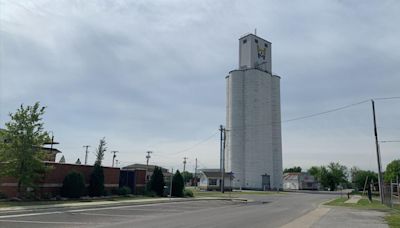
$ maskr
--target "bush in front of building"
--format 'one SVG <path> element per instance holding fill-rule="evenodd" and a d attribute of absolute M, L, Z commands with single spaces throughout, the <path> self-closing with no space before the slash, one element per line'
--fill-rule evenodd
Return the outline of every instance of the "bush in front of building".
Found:
<path fill-rule="evenodd" d="M 0 193 L 0 199 L 6 199 L 9 197 L 7 195 L 1 192 Z"/>
<path fill-rule="evenodd" d="M 148 187 L 149 190 L 153 191 L 159 196 L 163 196 L 165 183 L 164 180 L 164 176 L 162 172 L 161 168 L 156 166 L 151 177 Z"/>
<path fill-rule="evenodd" d="M 177 170 L 172 179 L 172 196 L 181 197 L 183 196 L 184 184 L 184 180 L 179 170 Z"/>
<path fill-rule="evenodd" d="M 104 192 L 104 173 L 103 169 L 100 164 L 96 163 L 94 167 L 93 171 L 90 176 L 89 189 L 88 187 L 89 196 L 93 197 L 94 196 L 102 196 Z"/>
<path fill-rule="evenodd" d="M 82 195 L 85 189 L 85 183 L 83 175 L 81 173 L 74 171 L 72 171 L 65 177 L 63 181 L 63 185 L 61 191 L 61 196 L 69 198 L 80 198 Z"/>
<path fill-rule="evenodd" d="M 131 189 L 129 187 L 125 186 L 124 186 L 118 189 L 118 195 L 125 196 L 129 195 L 130 193 L 131 195 Z"/>
<path fill-rule="evenodd" d="M 183 193 L 184 197 L 194 197 L 193 191 L 192 191 L 189 189 L 184 189 Z"/>

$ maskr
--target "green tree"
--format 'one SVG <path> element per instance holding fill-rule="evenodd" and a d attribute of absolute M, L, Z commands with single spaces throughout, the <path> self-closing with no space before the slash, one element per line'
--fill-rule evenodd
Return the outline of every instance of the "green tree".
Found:
<path fill-rule="evenodd" d="M 161 168 L 156 166 L 154 169 L 153 173 L 150 180 L 149 185 L 150 190 L 155 192 L 158 196 L 163 196 L 165 183 L 164 180 L 164 176 L 162 172 Z"/>
<path fill-rule="evenodd" d="M 21 105 L 19 109 L 14 113 L 9 114 L 11 120 L 5 124 L 6 130 L 2 132 L 3 139 L 0 143 L 0 162 L 2 162 L 2 166 L 0 170 L 0 175 L 12 176 L 17 179 L 19 196 L 25 192 L 27 188 L 36 188 L 35 183 L 47 170 L 43 160 L 46 156 L 41 149 L 44 143 L 49 140 L 48 133 L 44 131 L 42 117 L 45 112 L 45 107 L 40 106 L 39 102 L 37 102 L 32 106 L 27 106 Z"/>
<path fill-rule="evenodd" d="M 284 173 L 298 173 L 302 172 L 302 168 L 298 166 L 295 166 L 291 168 L 285 168 L 283 172 Z"/>
<path fill-rule="evenodd" d="M 184 183 L 188 183 L 189 181 L 193 179 L 193 174 L 187 171 L 183 171 L 185 172 L 181 172 L 183 173 L 181 174 L 184 180 Z"/>
<path fill-rule="evenodd" d="M 74 198 L 80 198 L 85 189 L 85 183 L 84 178 L 82 174 L 74 171 L 72 171 L 65 177 L 63 181 L 63 185 L 61 190 L 61 194 L 63 197 Z"/>
<path fill-rule="evenodd" d="M 400 179 L 400 159 L 397 160 L 394 160 L 388 164 L 385 171 L 384 178 L 385 182 L 390 183 L 391 181 L 395 181 L 398 176 Z"/>
<path fill-rule="evenodd" d="M 172 196 L 181 197 L 183 196 L 184 185 L 184 181 L 182 176 L 178 169 L 173 177 L 172 182 Z"/>
<path fill-rule="evenodd" d="M 99 196 L 103 195 L 104 191 L 104 173 L 103 169 L 100 165 L 96 163 L 94 166 L 94 168 L 90 176 L 90 179 L 88 191 L 90 196 Z"/>
<path fill-rule="evenodd" d="M 328 165 L 329 173 L 330 173 L 329 177 L 331 178 L 330 181 L 330 187 L 331 191 L 336 190 L 336 189 L 338 185 L 343 185 L 341 186 L 347 185 L 348 182 L 347 177 L 348 172 L 347 167 L 337 162 L 337 163 L 332 162 Z"/>
<path fill-rule="evenodd" d="M 107 149 L 106 144 L 105 138 L 103 137 L 104 138 L 100 139 L 99 145 L 96 152 L 96 159 L 95 164 L 97 164 L 101 166 L 102 162 L 104 158 L 104 155 Z"/>
<path fill-rule="evenodd" d="M 318 181 L 320 181 L 320 176 L 321 168 L 317 166 L 313 166 L 307 171 L 310 175 L 314 176 L 314 178 Z"/>
<path fill-rule="evenodd" d="M 364 188 L 366 179 L 367 181 L 366 185 L 367 184 L 368 186 L 371 182 L 372 181 L 375 183 L 379 182 L 378 181 L 378 174 L 372 171 L 360 170 L 361 169 L 353 170 L 352 168 L 352 175 L 351 173 L 352 178 L 352 182 L 357 190 L 360 190 Z"/>
<path fill-rule="evenodd" d="M 340 163 L 335 163 L 331 162 L 327 167 L 325 166 L 321 166 L 319 167 L 315 166 L 311 167 L 308 171 L 308 173 L 314 176 L 320 183 L 324 188 L 328 188 L 332 191 L 336 190 L 337 186 L 341 184 L 343 185 L 347 185 L 348 181 L 347 180 L 347 167 L 339 164 Z"/>
<path fill-rule="evenodd" d="M 104 158 L 104 155 L 106 151 L 106 143 L 105 138 L 102 138 L 99 143 L 99 145 L 96 152 L 96 160 L 94 166 L 94 168 L 90 176 L 89 189 L 89 195 L 92 196 L 99 196 L 103 195 L 104 191 L 104 173 L 103 169 L 101 165 Z"/>

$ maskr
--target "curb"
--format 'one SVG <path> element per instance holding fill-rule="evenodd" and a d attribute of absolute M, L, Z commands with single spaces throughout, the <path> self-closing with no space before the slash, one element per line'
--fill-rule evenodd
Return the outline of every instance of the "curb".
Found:
<path fill-rule="evenodd" d="M 53 209 L 63 209 L 80 208 L 101 207 L 105 207 L 119 205 L 124 205 L 128 204 L 133 205 L 142 205 L 162 203 L 190 202 L 196 201 L 215 200 L 235 201 L 244 202 L 249 202 L 249 200 L 244 198 L 229 198 L 207 197 L 201 197 L 199 198 L 168 198 L 146 199 L 141 199 L 137 200 L 133 199 L 129 200 L 113 201 L 102 201 L 88 202 L 66 203 L 57 204 L 41 205 L 16 206 L 0 208 L 0 214 L 4 214 L 18 212 L 22 212 L 42 210 Z"/>

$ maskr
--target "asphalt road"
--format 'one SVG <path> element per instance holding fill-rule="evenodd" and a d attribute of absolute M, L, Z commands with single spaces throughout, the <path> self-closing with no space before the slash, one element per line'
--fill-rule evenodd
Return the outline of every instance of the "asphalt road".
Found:
<path fill-rule="evenodd" d="M 19 227 L 39 228 L 56 227 L 110 227 L 115 228 L 130 227 L 157 228 L 194 227 L 192 228 L 216 227 L 220 228 L 225 227 L 279 227 L 285 225 L 317 208 L 320 203 L 338 197 L 333 195 L 289 193 L 288 194 L 268 195 L 245 195 L 254 201 L 246 203 L 238 201 L 215 200 L 161 203 L 144 205 L 128 205 L 79 209 L 47 210 L 17 214 L 0 215 L 0 227 L 14 228 Z"/>

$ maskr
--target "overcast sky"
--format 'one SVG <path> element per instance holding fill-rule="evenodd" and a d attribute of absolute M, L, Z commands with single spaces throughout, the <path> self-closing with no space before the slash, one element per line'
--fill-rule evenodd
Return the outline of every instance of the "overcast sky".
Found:
<path fill-rule="evenodd" d="M 94 152 L 100 138 L 105 137 L 109 151 L 118 150 L 117 158 L 122 166 L 132 163 L 145 163 L 146 150 L 154 151 L 149 163 L 182 169 L 183 156 L 189 157 L 188 169 L 193 171 L 195 158 L 198 158 L 200 168 L 216 168 L 219 163 L 219 143 L 218 126 L 225 123 L 225 77 L 229 71 L 238 68 L 238 37 L 257 28 L 257 35 L 272 42 L 272 70 L 281 77 L 282 120 L 288 119 L 323 111 L 372 98 L 400 96 L 400 1 L 390 1 L 222 1 L 121 1 L 12 1 L 0 0 L 0 129 L 9 119 L 8 113 L 16 110 L 21 103 L 30 105 L 37 101 L 48 107 L 44 118 L 46 130 L 52 131 L 67 162 L 73 163 L 79 158 L 84 161 L 84 145 L 90 145 L 89 163 L 94 163 Z M 337 161 L 350 167 L 355 166 L 366 169 L 377 169 L 373 132 L 371 103 L 364 103 L 344 110 L 297 121 L 282 123 L 284 168 L 296 165 L 306 168 Z M 376 103 L 380 140 L 400 140 L 400 99 L 381 100 Z M 400 143 L 381 143 L 383 167 L 390 161 L 400 157 Z M 111 166 L 112 155 L 107 151 L 104 163 Z"/>

